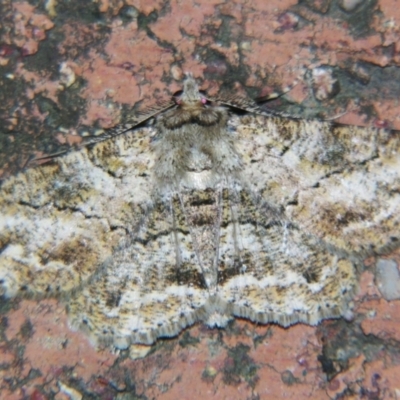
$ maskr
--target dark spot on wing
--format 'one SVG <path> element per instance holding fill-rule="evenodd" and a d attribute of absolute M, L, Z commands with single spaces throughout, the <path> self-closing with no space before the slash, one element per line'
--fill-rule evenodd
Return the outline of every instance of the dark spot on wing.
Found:
<path fill-rule="evenodd" d="M 117 307 L 119 306 L 119 303 L 121 299 L 121 293 L 119 292 L 115 293 L 108 293 L 108 295 L 106 301 L 106 306 L 110 308 Z"/>

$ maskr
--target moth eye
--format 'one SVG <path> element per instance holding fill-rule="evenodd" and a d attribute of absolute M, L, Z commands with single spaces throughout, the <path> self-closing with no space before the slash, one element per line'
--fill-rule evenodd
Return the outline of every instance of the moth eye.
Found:
<path fill-rule="evenodd" d="M 203 105 L 211 103 L 210 102 L 207 98 L 206 91 L 203 90 L 199 90 L 199 92 L 201 96 L 201 102 Z"/>

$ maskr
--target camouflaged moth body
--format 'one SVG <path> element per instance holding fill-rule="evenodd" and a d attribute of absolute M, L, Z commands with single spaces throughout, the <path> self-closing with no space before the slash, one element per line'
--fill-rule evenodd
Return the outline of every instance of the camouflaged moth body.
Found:
<path fill-rule="evenodd" d="M 133 343 L 151 344 L 159 337 L 175 335 L 191 324 L 202 322 L 211 327 L 223 327 L 234 317 L 243 317 L 259 323 L 273 322 L 286 326 L 299 322 L 315 325 L 323 319 L 345 315 L 356 288 L 362 257 L 396 247 L 399 239 L 400 183 L 399 134 L 377 129 L 339 126 L 323 122 L 287 119 L 268 115 L 252 103 L 238 102 L 251 112 L 246 115 L 236 115 L 228 103 L 210 100 L 201 94 L 194 79 L 189 76 L 185 80 L 182 94 L 162 109 L 133 119 L 133 123 L 117 127 L 98 139 L 99 143 L 54 159 L 51 164 L 33 168 L 3 182 L 0 197 L 0 291 L 6 297 L 29 295 L 37 297 L 56 296 L 66 302 L 72 325 L 86 331 L 94 342 L 124 348 Z M 146 119 L 154 120 L 151 126 L 129 130 Z"/>

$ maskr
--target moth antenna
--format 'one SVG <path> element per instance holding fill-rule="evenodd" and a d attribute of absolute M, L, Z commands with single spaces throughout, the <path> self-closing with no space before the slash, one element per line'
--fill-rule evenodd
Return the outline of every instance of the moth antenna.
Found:
<path fill-rule="evenodd" d="M 259 97 L 254 100 L 258 103 L 266 102 L 283 96 L 292 90 L 300 81 L 300 79 L 296 79 L 293 83 L 288 86 L 284 87 L 282 91 L 280 92 L 274 92 L 268 95 Z"/>

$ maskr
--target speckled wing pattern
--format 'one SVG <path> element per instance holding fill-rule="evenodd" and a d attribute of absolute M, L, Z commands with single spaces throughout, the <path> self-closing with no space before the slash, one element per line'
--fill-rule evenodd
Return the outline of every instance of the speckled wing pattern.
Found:
<path fill-rule="evenodd" d="M 201 95 L 193 78 L 188 77 L 174 105 L 155 115 L 151 126 L 115 135 L 99 143 L 54 159 L 49 164 L 31 169 L 3 181 L 0 194 L 0 294 L 6 297 L 27 296 L 38 298 L 55 295 L 66 302 L 72 326 L 86 331 L 95 343 L 125 348 L 134 343 L 150 344 L 160 337 L 177 335 L 183 328 L 200 321 L 211 327 L 224 327 L 234 316 L 243 317 L 259 323 L 275 322 L 285 326 L 300 322 L 314 325 L 323 319 L 345 315 L 356 288 L 362 257 L 391 249 L 399 245 L 400 199 L 400 139 L 398 133 L 375 129 L 333 125 L 325 122 L 286 119 L 255 114 L 235 115 L 228 106 L 211 102 Z"/>

